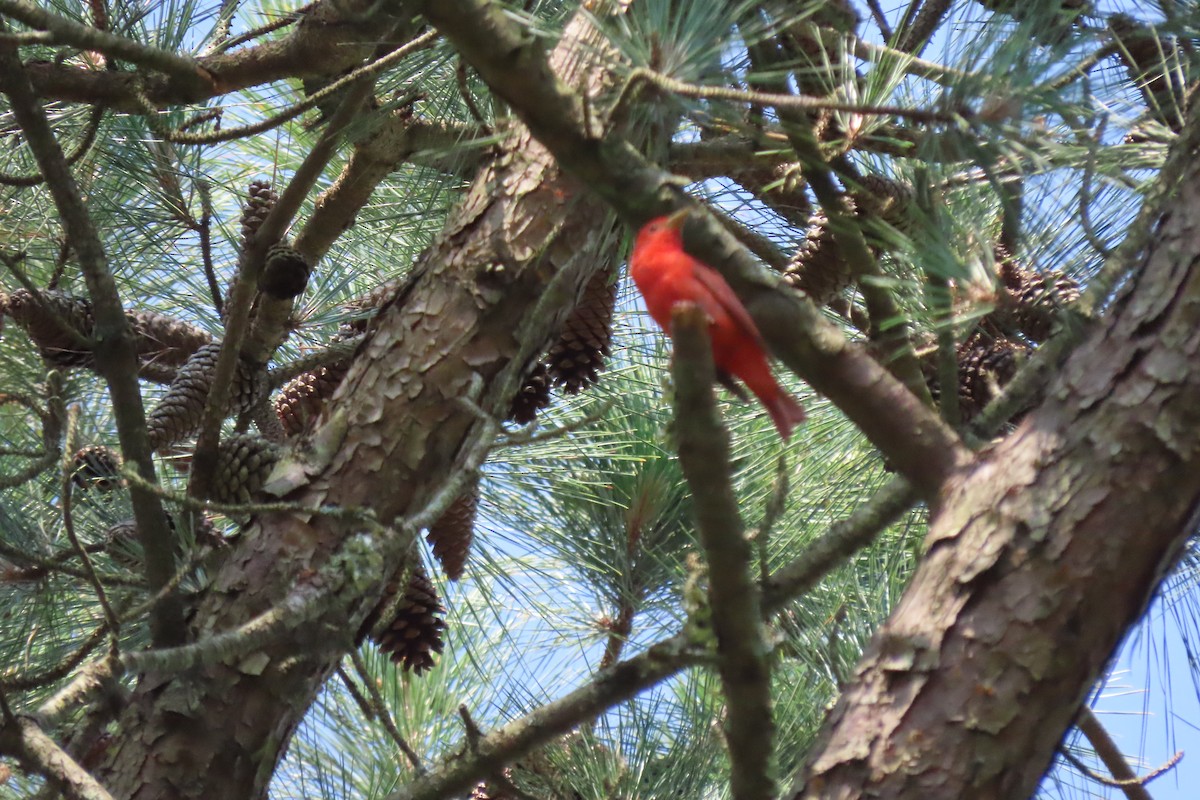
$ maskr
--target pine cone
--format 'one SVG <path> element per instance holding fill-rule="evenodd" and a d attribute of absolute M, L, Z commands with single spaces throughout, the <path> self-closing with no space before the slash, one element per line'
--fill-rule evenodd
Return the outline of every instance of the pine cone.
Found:
<path fill-rule="evenodd" d="M 546 359 L 550 375 L 555 385 L 560 386 L 568 393 L 575 394 L 598 381 L 598 374 L 604 367 L 605 358 L 610 354 L 613 315 L 617 290 L 609 271 L 600 271 L 595 274 L 589 282 L 579 303 L 567 320 L 558 341 L 550 349 Z"/>
<path fill-rule="evenodd" d="M 261 226 L 266 217 L 277 201 L 278 196 L 267 181 L 254 180 L 248 185 L 248 197 L 243 209 L 241 220 L 242 248 L 244 248 Z"/>
<path fill-rule="evenodd" d="M 183 363 L 200 347 L 211 342 L 212 337 L 204 330 L 158 312 L 132 309 L 125 314 L 135 336 L 139 362 L 152 362 L 166 366 L 177 366 Z M 43 357 L 56 367 L 92 367 L 94 363 L 93 353 L 74 344 L 45 309 L 41 308 L 27 290 L 20 290 L 9 295 L 0 295 L 0 315 L 7 315 L 26 330 Z M 94 317 L 91 303 L 87 299 L 50 291 L 42 293 L 50 309 L 84 336 L 91 337 L 94 327 Z"/>
<path fill-rule="evenodd" d="M 1004 337 L 990 337 L 977 332 L 958 347 L 960 409 L 965 422 L 978 415 L 989 402 L 999 395 L 1001 391 L 1011 380 L 1030 349 L 1024 344 Z"/>
<path fill-rule="evenodd" d="M 459 580 L 463 573 L 473 539 L 479 496 L 479 482 L 475 481 L 464 488 L 463 492 L 454 500 L 428 530 L 426 537 L 447 578 L 453 581 Z"/>
<path fill-rule="evenodd" d="M 272 246 L 267 252 L 264 267 L 258 283 L 259 290 L 265 294 L 279 300 L 287 300 L 295 297 L 304 292 L 313 267 L 301 252 L 286 242 L 280 242 Z"/>
<path fill-rule="evenodd" d="M 71 476 L 72 482 L 81 490 L 85 491 L 94 489 L 103 492 L 109 492 L 119 487 L 121 458 L 115 450 L 102 445 L 91 445 L 81 449 L 74 455 L 74 469 Z"/>
<path fill-rule="evenodd" d="M 95 325 L 91 304 L 88 300 L 50 291 L 40 293 L 47 306 L 42 306 L 28 290 L 22 289 L 7 295 L 0 294 L 0 316 L 8 316 L 25 330 L 43 358 L 52 365 L 60 367 L 86 367 L 95 364 L 92 351 L 74 343 L 71 336 L 63 330 L 58 321 L 65 322 L 84 337 L 91 337 Z"/>
<path fill-rule="evenodd" d="M 868 174 L 861 178 L 859 187 L 853 194 L 854 203 L 859 210 L 859 216 L 871 215 L 880 219 L 890 225 L 902 230 L 907 227 L 908 213 L 915 200 L 915 190 L 910 184 L 904 183 L 876 174 Z"/>
<path fill-rule="evenodd" d="M 508 413 L 507 418 L 521 425 L 526 425 L 534 421 L 538 412 L 550 405 L 550 378 L 545 362 L 538 362 L 512 400 Z"/>
<path fill-rule="evenodd" d="M 1001 251 L 997 255 L 1000 289 L 996 312 L 998 323 L 1004 327 L 1011 327 L 1035 341 L 1043 341 L 1050 336 L 1057 316 L 1061 310 L 1077 301 L 1080 294 L 1079 286 L 1072 278 L 1057 270 L 1041 273 L 1025 268 L 1014 259 Z"/>
<path fill-rule="evenodd" d="M 349 360 L 326 366 L 300 375 L 285 384 L 274 400 L 274 409 L 286 433 L 291 437 L 304 431 L 319 414 L 326 402 L 334 393 L 349 369 Z"/>
<path fill-rule="evenodd" d="M 849 267 L 835 239 L 826 216 L 823 211 L 815 211 L 810 219 L 803 242 L 798 246 L 783 274 L 784 280 L 790 285 L 806 294 L 818 305 L 825 305 L 843 292 L 852 283 Z"/>
<path fill-rule="evenodd" d="M 212 342 L 212 336 L 207 331 L 167 315 L 152 311 L 137 310 L 125 312 L 137 340 L 138 360 L 143 363 L 150 362 L 161 365 L 175 367 L 181 366 L 200 348 Z"/>
<path fill-rule="evenodd" d="M 252 502 L 281 456 L 281 449 L 267 440 L 252 434 L 234 434 L 223 438 L 219 444 L 217 466 L 213 482 L 211 499 L 221 503 L 242 504 Z"/>
<path fill-rule="evenodd" d="M 335 340 L 342 339 L 361 334 L 368 330 L 372 320 L 379 310 L 393 298 L 397 295 L 401 288 L 408 280 L 408 275 L 382 283 L 366 294 L 352 300 L 343 306 L 344 311 L 358 316 L 341 327 Z M 362 314 L 369 311 L 371 314 Z"/>
<path fill-rule="evenodd" d="M 205 404 L 208 396 L 221 346 L 221 342 L 214 342 L 198 349 L 178 372 L 161 401 L 148 415 L 147 426 L 152 448 L 157 451 L 179 442 L 197 432 L 201 423 Z M 239 361 L 226 409 L 226 413 L 239 414 L 250 410 L 262 394 L 263 382 L 257 371 L 244 362 Z"/>
<path fill-rule="evenodd" d="M 391 606 L 399 589 L 398 581 L 408 572 L 408 581 L 402 598 L 392 612 L 392 620 L 380 634 L 371 636 L 382 652 L 388 654 L 392 662 L 419 675 L 435 665 L 433 654 L 441 654 L 444 646 L 442 634 L 446 626 L 440 615 L 445 612 L 436 591 L 423 566 L 418 562 L 410 568 L 402 567 L 386 587 L 380 604 L 371 612 L 360 631 L 360 636 L 370 633 L 380 615 Z"/>

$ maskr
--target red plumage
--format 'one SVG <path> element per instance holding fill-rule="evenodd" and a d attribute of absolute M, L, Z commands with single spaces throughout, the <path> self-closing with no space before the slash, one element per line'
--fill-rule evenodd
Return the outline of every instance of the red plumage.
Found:
<path fill-rule="evenodd" d="M 742 380 L 767 410 L 781 436 L 787 439 L 795 425 L 803 422 L 805 415 L 799 403 L 778 385 L 771 372 L 764 342 L 748 312 L 720 274 L 684 251 L 681 232 L 686 212 L 680 212 L 675 215 L 654 219 L 639 231 L 630 260 L 631 276 L 644 298 L 651 317 L 669 334 L 673 309 L 678 303 L 690 302 L 700 307 L 709 318 L 709 333 L 715 365 L 719 374 L 733 375 Z"/>

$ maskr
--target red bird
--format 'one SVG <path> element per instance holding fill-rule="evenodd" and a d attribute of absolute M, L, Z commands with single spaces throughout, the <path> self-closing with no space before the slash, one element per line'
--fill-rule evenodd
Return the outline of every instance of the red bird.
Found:
<path fill-rule="evenodd" d="M 669 336 L 673 309 L 678 303 L 690 302 L 700 307 L 709 318 L 709 336 L 719 381 L 740 395 L 729 375 L 740 378 L 765 407 L 781 436 L 788 439 L 795 425 L 804 421 L 805 415 L 799 403 L 778 385 L 771 372 L 763 340 L 748 312 L 729 286 L 718 272 L 685 252 L 681 238 L 687 210 L 649 221 L 639 232 L 630 259 L 631 276 L 644 298 L 650 315 Z"/>

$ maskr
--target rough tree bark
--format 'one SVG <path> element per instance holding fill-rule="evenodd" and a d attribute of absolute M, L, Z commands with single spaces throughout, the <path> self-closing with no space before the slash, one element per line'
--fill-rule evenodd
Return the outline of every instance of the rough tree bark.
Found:
<path fill-rule="evenodd" d="M 418 508 L 437 488 L 477 433 L 478 417 L 462 402 L 474 381 L 482 380 L 481 408 L 503 417 L 514 377 L 527 366 L 514 359 L 529 340 L 536 359 L 596 268 L 593 246 L 608 230 L 604 208 L 561 171 L 553 158 L 523 127 L 516 127 L 494 161 L 480 172 L 457 212 L 385 313 L 326 412 L 324 437 L 335 431 L 336 453 L 323 473 L 285 499 L 311 506 L 319 503 L 371 509 L 384 521 Z M 265 797 L 269 780 L 295 727 L 351 643 L 348 637 L 370 606 L 339 607 L 249 660 L 202 665 L 186 672 L 144 673 L 118 725 L 126 733 L 97 772 L 115 796 L 135 798 Z M 276 605 L 294 586 L 328 562 L 348 536 L 362 529 L 324 517 L 272 514 L 251 522 L 197 610 L 192 631 L 202 636 L 233 628 Z M 563 80 L 601 90 L 611 61 L 589 14 L 579 14 L 566 30 L 550 59 Z M 554 276 L 561 274 L 566 282 L 555 287 L 556 302 L 531 314 Z M 398 566 L 385 563 L 385 575 Z"/>
<path fill-rule="evenodd" d="M 918 573 L 890 619 L 877 633 L 812 752 L 807 772 L 792 792 L 795 798 L 1026 798 L 1032 793 L 1081 703 L 1127 628 L 1137 618 L 1200 519 L 1200 187 L 1200 163 L 1190 158 L 1166 209 L 1152 225 L 1152 241 L 1096 331 L 1066 362 L 1042 405 L 1012 433 L 945 487 Z M 1194 147 L 1195 109 L 1181 145 Z"/>

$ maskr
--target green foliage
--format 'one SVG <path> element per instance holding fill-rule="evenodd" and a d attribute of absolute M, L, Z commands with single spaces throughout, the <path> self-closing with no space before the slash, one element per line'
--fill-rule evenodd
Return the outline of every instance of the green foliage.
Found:
<path fill-rule="evenodd" d="M 960 116 L 922 126 L 895 114 L 840 110 L 804 118 L 834 131 L 819 144 L 842 189 L 854 191 L 856 177 L 884 177 L 918 188 L 902 219 L 861 221 L 903 319 L 922 343 L 948 328 L 960 342 L 995 305 L 996 243 L 1013 237 L 1021 262 L 1088 281 L 1122 236 L 1167 150 L 1179 110 L 1150 104 L 1113 57 L 1089 63 L 1107 39 L 1097 28 L 1064 28 L 1059 39 L 1043 34 L 1062 25 L 1051 6 L 1013 18 L 960 1 L 919 60 L 865 34 L 866 56 L 842 37 L 824 36 L 760 64 L 750 51 L 818 23 L 823 4 L 646 0 L 603 22 L 619 77 L 642 67 L 698 86 L 776 90 L 798 86 L 859 107 L 890 105 Z M 687 557 L 698 551 L 689 488 L 674 453 L 667 351 L 626 285 L 618 303 L 614 353 L 599 385 L 578 398 L 559 398 L 540 418 L 538 432 L 595 415 L 577 430 L 495 451 L 485 469 L 475 550 L 463 583 L 437 585 L 448 610 L 447 650 L 435 670 L 418 678 L 402 672 L 368 646 L 360 650 L 364 673 L 345 658 L 342 669 L 359 693 L 378 692 L 382 708 L 365 708 L 339 676 L 327 681 L 279 767 L 272 790 L 280 796 L 382 798 L 417 775 L 380 715 L 384 713 L 426 766 L 463 748 L 462 705 L 486 733 L 681 630 Z M 203 267 L 199 220 L 210 211 L 214 277 L 227 290 L 237 267 L 240 213 L 249 180 L 266 178 L 281 189 L 322 134 L 315 110 L 261 135 L 210 145 L 168 144 L 160 136 L 216 104 L 143 115 L 107 112 L 92 147 L 73 168 L 126 306 L 160 310 L 221 336 Z M 478 164 L 504 146 L 510 111 L 467 69 L 460 89 L 458 53 L 442 40 L 383 74 L 375 88 L 381 111 L 350 126 L 351 143 L 373 137 L 383 116 L 409 107 L 414 119 L 444 134 L 388 174 L 320 263 L 272 367 L 321 347 L 353 313 L 345 304 L 407 271 L 439 234 Z M 512 765 L 511 781 L 531 796 L 549 798 L 717 798 L 729 796 L 721 687 L 709 665 L 701 663 Z M 789 445 L 780 442 L 762 409 L 722 396 L 720 406 L 731 435 L 735 490 L 764 575 L 779 569 L 871 497 L 891 477 L 888 465 L 837 409 L 788 377 L 810 416 Z M 926 511 L 918 508 L 769 621 L 779 786 L 794 777 L 838 689 L 901 593 L 920 553 Z M 100 602 L 69 551 L 57 464 L 33 480 L 0 492 L 0 681 L 61 666 L 102 621 Z M 776 111 L 738 101 L 678 95 L 644 86 L 631 102 L 630 127 L 670 124 L 676 135 L 663 166 L 684 170 L 678 150 L 731 140 L 747 142 L 736 164 L 691 169 L 689 191 L 725 213 L 742 233 L 785 261 L 801 240 L 809 189 L 778 199 L 798 154 Z M 295 10 L 291 3 L 121 2 L 110 3 L 111 30 L 162 49 L 201 52 L 214 46 L 221 18 L 239 32 Z M 0 251 L 37 286 L 84 294 L 76 260 L 64 250 L 56 211 L 47 192 L 1 186 Z M 112 548 L 105 531 L 131 515 L 126 491 L 76 494 L 73 521 L 116 605 L 125 610 L 147 598 L 142 578 L 127 565 L 137 546 Z M 0 342 L 0 391 L 45 400 L 46 368 L 25 333 L 6 323 Z M 223 127 L 258 121 L 306 97 L 299 79 L 251 86 L 220 98 Z M 40 421 L 19 403 L 0 403 L 0 480 L 32 463 L 41 450 Z M 80 443 L 115 443 L 115 424 L 104 387 L 89 372 L 69 372 L 65 400 L 80 408 Z M 1172 623 L 1196 638 L 1196 564 L 1192 552 L 1168 588 Z M 578 4 L 535 1 L 507 11 L 551 45 Z M 36 169 L 6 107 L 0 123 L 0 174 L 25 175 Z M 86 134 L 90 108 L 54 101 L 46 108 L 63 148 L 70 153 Z M 867 341 L 862 292 L 850 290 L 830 315 L 852 339 Z M 61 684 L 50 681 L 8 694 L 21 709 L 33 708 Z M 22 55 L 84 64 L 89 54 L 38 45 Z M 146 645 L 145 618 L 122 627 L 120 646 L 130 652 Z M 628 243 L 615 234 L 597 244 L 597 259 L 624 260 Z M 957 304 L 948 315 L 928 290 L 930 278 L 952 285 Z M 1163 52 L 1162 65 L 1191 82 L 1195 68 L 1176 52 Z M 331 186 L 348 162 L 345 148 L 323 170 L 317 190 Z M 50 8 L 89 25 L 85 4 L 55 1 Z M 186 478 L 166 460 L 158 464 L 164 485 L 181 490 Z M 777 518 L 767 513 L 782 476 L 789 489 Z M 204 591 L 207 572 L 189 568 L 184 590 Z M 1075 784 L 1059 769 L 1047 785 L 1065 796 Z M 1180 17 L 1163 31 L 1194 34 L 1195 20 Z M 20 286 L 10 270 L 0 274 L 0 292 Z M 301 222 L 314 214 L 315 192 L 300 209 Z M 0 796 L 36 785 L 18 777 Z M 164 390 L 143 382 L 148 405 Z M 39 575 L 42 561 L 68 568 Z"/>

